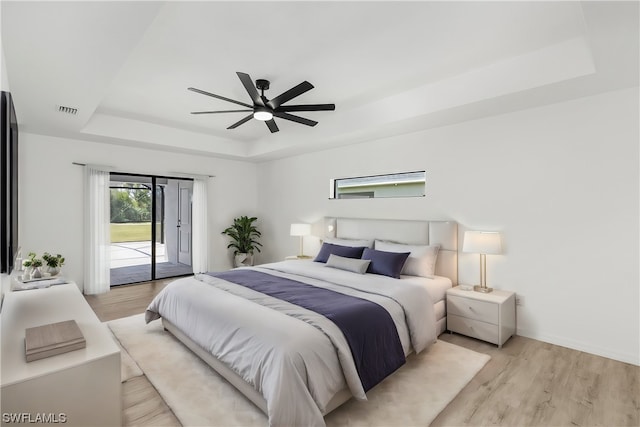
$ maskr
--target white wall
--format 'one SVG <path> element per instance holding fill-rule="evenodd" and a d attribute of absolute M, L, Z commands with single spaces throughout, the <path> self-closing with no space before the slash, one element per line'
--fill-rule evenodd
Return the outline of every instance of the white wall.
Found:
<path fill-rule="evenodd" d="M 63 254 L 66 258 L 63 274 L 83 286 L 83 167 L 71 164 L 75 162 L 112 166 L 123 172 L 158 174 L 162 175 L 180 172 L 216 176 L 209 180 L 209 223 L 210 267 L 213 271 L 231 268 L 231 253 L 226 249 L 227 239 L 219 233 L 228 226 L 236 216 L 254 214 L 256 206 L 256 165 L 252 163 L 133 148 L 24 133 L 20 133 L 20 242 L 24 253 L 33 251 L 39 254 L 45 251 Z"/>
<path fill-rule="evenodd" d="M 5 91 L 9 91 L 9 84 L 7 72 L 6 67 L 6 62 L 4 56 L 4 49 L 0 50 L 0 90 Z"/>
<path fill-rule="evenodd" d="M 263 225 L 264 259 L 274 261 L 295 253 L 298 241 L 289 235 L 289 225 L 294 222 L 315 222 L 326 216 L 414 219 L 454 219 L 460 223 L 460 237 L 465 229 L 498 230 L 503 233 L 505 251 L 503 255 L 487 257 L 489 286 L 517 291 L 525 304 L 518 308 L 518 334 L 640 365 L 639 273 L 638 269 L 639 203 L 639 129 L 638 90 L 634 88 L 523 111 L 375 141 L 263 163 L 258 168 L 258 206 Z M 427 197 L 405 199 L 328 200 L 329 179 L 334 178 L 417 170 L 427 170 Z M 478 282 L 478 255 L 462 254 L 460 258 L 460 283 Z M 317 248 L 317 240 L 307 238 L 307 254 Z"/>

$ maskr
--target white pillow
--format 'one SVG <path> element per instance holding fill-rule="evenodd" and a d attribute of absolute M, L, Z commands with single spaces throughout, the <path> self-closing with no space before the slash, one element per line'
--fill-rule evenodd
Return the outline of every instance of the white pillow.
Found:
<path fill-rule="evenodd" d="M 350 271 L 356 273 L 361 274 L 365 274 L 371 261 L 367 260 L 351 258 L 343 257 L 337 255 L 331 254 L 326 262 L 325 266 L 343 270 Z"/>
<path fill-rule="evenodd" d="M 375 249 L 390 252 L 411 252 L 403 268 L 401 274 L 406 275 L 425 277 L 430 278 L 434 277 L 437 258 L 440 246 L 438 245 L 409 245 L 377 240 L 375 242 Z"/>
<path fill-rule="evenodd" d="M 351 247 L 364 247 L 373 248 L 374 242 L 373 240 L 363 239 L 354 239 L 332 238 L 324 238 L 324 242 L 336 245 Z"/>

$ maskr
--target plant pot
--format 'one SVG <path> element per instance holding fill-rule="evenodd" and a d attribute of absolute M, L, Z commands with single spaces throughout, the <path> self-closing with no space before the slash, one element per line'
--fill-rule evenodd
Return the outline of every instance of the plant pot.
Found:
<path fill-rule="evenodd" d="M 238 267 L 251 266 L 253 265 L 253 254 L 245 253 L 236 253 L 234 259 L 234 267 Z"/>
<path fill-rule="evenodd" d="M 57 276 L 60 272 L 60 267 L 49 267 L 48 266 L 47 271 L 50 275 L 51 276 Z"/>
<path fill-rule="evenodd" d="M 32 271 L 30 276 L 33 280 L 34 279 L 42 278 L 42 273 L 40 269 L 40 267 L 32 267 Z"/>

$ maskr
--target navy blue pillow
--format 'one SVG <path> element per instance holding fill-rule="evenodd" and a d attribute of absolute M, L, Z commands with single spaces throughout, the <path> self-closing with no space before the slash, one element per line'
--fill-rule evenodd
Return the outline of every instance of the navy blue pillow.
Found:
<path fill-rule="evenodd" d="M 319 262 L 326 263 L 330 255 L 333 254 L 339 256 L 350 258 L 355 258 L 360 259 L 365 248 L 363 247 L 351 247 L 332 244 L 324 242 L 319 252 L 314 261 Z"/>
<path fill-rule="evenodd" d="M 400 274 L 406 261 L 410 254 L 410 252 L 403 253 L 389 252 L 365 248 L 362 257 L 364 259 L 371 260 L 367 272 L 375 274 L 383 275 L 395 278 L 400 278 Z"/>

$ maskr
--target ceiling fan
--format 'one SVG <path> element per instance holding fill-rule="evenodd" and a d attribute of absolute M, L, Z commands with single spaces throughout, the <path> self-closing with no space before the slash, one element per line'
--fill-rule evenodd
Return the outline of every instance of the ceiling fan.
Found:
<path fill-rule="evenodd" d="M 310 90 L 314 87 L 311 83 L 305 81 L 277 96 L 269 101 L 264 95 L 264 91 L 269 89 L 270 81 L 262 79 L 255 80 L 255 88 L 250 75 L 237 71 L 238 76 L 253 102 L 253 105 L 231 99 L 191 87 L 188 90 L 243 106 L 249 109 L 216 111 L 201 111 L 191 112 L 191 114 L 211 114 L 245 112 L 252 112 L 226 129 L 234 129 L 253 118 L 265 122 L 272 134 L 279 131 L 274 119 L 276 117 L 288 120 L 309 126 L 314 126 L 319 122 L 290 114 L 288 112 L 309 111 L 335 111 L 335 104 L 286 105 L 281 105 Z"/>

